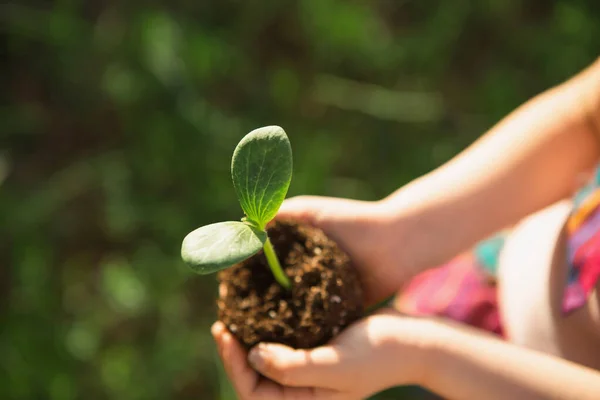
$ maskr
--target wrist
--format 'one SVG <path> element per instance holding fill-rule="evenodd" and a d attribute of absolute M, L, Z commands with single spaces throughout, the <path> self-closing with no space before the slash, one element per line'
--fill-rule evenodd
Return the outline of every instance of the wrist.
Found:
<path fill-rule="evenodd" d="M 404 281 L 410 279 L 421 272 L 446 260 L 438 256 L 443 245 L 438 239 L 438 223 L 436 215 L 436 209 L 411 199 L 411 190 L 406 190 L 406 194 L 402 193 L 403 189 L 381 201 L 380 208 L 387 216 L 383 229 L 387 241 L 386 245 L 392 253 L 391 257 L 405 274 Z"/>
<path fill-rule="evenodd" d="M 389 372 L 389 376 L 381 377 L 386 379 L 387 386 L 417 385 L 431 389 L 440 373 L 440 365 L 444 358 L 448 334 L 439 323 L 432 319 L 406 316 L 398 314 L 399 318 L 397 318 L 394 324 L 388 324 L 386 332 L 383 339 L 384 345 L 380 347 L 380 353 L 385 360 L 378 363 L 384 368 L 379 370 Z"/>
<path fill-rule="evenodd" d="M 427 333 L 423 335 L 425 337 L 426 347 L 425 355 L 423 358 L 419 378 L 417 385 L 435 393 L 439 393 L 441 379 L 444 375 L 444 371 L 448 366 L 452 364 L 450 353 L 451 346 L 460 346 L 460 341 L 450 327 L 436 320 L 432 319 L 428 321 L 429 325 L 427 329 Z"/>
<path fill-rule="evenodd" d="M 417 345 L 415 346 L 418 350 L 419 356 L 415 363 L 414 369 L 413 384 L 435 391 L 439 376 L 441 375 L 446 358 L 446 349 L 452 342 L 450 333 L 447 328 L 434 319 L 424 318 L 417 318 L 416 322 L 421 326 L 420 333 L 417 339 Z"/>
<path fill-rule="evenodd" d="M 467 383 L 462 380 L 471 376 L 468 371 L 469 367 L 469 362 L 479 351 L 473 345 L 482 337 L 492 337 L 492 335 L 458 323 L 436 319 L 430 319 L 430 324 L 428 339 L 428 349 L 425 369 L 422 373 L 418 385 L 445 398 L 454 398 L 453 391 L 457 385 L 464 385 Z"/>
<path fill-rule="evenodd" d="M 403 240 L 404 235 L 401 231 L 395 211 L 387 200 L 385 199 L 379 201 L 369 202 L 364 210 L 361 214 L 363 230 L 362 238 L 372 251 L 372 258 L 378 260 L 379 264 L 394 265 L 402 265 L 401 260 L 397 257 L 400 255 L 398 249 Z M 395 269 L 388 272 L 394 273 Z"/>
<path fill-rule="evenodd" d="M 412 277 L 430 268 L 435 267 L 447 262 L 453 257 L 473 244 L 472 238 L 476 237 L 481 228 L 477 223 L 477 217 L 469 213 L 468 203 L 461 200 L 462 196 L 448 196 L 441 193 L 439 189 L 442 179 L 440 174 L 435 172 L 417 179 L 386 198 L 383 202 L 390 215 L 389 228 L 390 232 L 389 237 L 393 237 L 396 241 L 392 246 L 397 253 L 397 258 L 403 267 Z"/>

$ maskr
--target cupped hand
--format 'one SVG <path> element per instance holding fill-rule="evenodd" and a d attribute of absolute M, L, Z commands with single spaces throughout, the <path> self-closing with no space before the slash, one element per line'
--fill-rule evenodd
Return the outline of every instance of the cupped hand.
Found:
<path fill-rule="evenodd" d="M 371 305 L 388 297 L 398 290 L 411 276 L 409 269 L 403 265 L 399 257 L 398 244 L 402 240 L 396 236 L 398 231 L 397 227 L 392 227 L 392 219 L 383 202 L 370 202 L 328 197 L 310 196 L 298 196 L 285 201 L 279 211 L 277 218 L 288 218 L 302 221 L 321 229 L 345 251 L 350 255 L 353 265 L 357 269 L 364 292 L 366 305 Z"/>
<path fill-rule="evenodd" d="M 260 343 L 247 354 L 221 322 L 216 322 L 211 329 L 226 372 L 240 400 L 283 400 L 287 399 L 304 400 L 345 400 L 362 399 L 392 386 L 407 384 L 422 384 L 426 378 L 427 365 L 430 365 L 430 345 L 431 329 L 427 320 L 404 316 L 391 309 L 386 309 L 363 319 L 350 326 L 327 345 L 310 350 L 296 350 L 280 344 Z"/>

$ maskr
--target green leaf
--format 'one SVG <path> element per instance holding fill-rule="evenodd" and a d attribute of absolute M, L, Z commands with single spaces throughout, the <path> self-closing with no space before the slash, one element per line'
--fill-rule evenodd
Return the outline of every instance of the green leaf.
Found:
<path fill-rule="evenodd" d="M 233 265 L 244 260 L 257 253 L 263 246 L 267 238 L 266 232 L 258 230 L 242 222 L 229 221 L 209 225 L 201 227 L 189 233 L 183 240 L 181 253 L 183 260 L 198 274 L 209 274 Z"/>
<path fill-rule="evenodd" d="M 292 154 L 290 142 L 286 134 L 282 128 L 277 126 L 267 126 L 255 130 L 246 135 L 240 142 L 234 152 L 232 162 L 232 176 L 235 189 L 242 208 L 248 219 L 263 229 L 268 222 L 274 218 L 287 193 L 292 175 Z"/>

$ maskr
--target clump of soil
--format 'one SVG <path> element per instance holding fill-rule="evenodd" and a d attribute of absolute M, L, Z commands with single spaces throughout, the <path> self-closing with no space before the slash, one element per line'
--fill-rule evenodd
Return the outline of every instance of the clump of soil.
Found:
<path fill-rule="evenodd" d="M 286 290 L 275 281 L 262 251 L 254 256 L 217 274 L 220 285 L 218 304 L 218 317 L 247 350 L 262 341 L 282 343 L 295 348 L 311 348 L 324 344 L 346 327 L 361 316 L 363 309 L 363 297 L 357 274 L 350 264 L 349 256 L 320 230 L 311 226 L 290 221 L 277 221 L 267 231 L 284 271 L 292 282 L 292 290 Z"/>

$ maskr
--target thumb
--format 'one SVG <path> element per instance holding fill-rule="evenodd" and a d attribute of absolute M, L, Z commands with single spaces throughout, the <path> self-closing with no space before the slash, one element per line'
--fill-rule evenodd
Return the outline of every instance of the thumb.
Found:
<path fill-rule="evenodd" d="M 330 345 L 308 350 L 298 350 L 279 344 L 260 343 L 251 350 L 248 356 L 248 362 L 260 373 L 284 386 L 299 387 L 313 387 L 334 389 L 339 388 L 339 375 L 341 367 L 340 358 L 340 349 L 334 345 Z"/>
<path fill-rule="evenodd" d="M 317 196 L 298 196 L 287 199 L 283 202 L 277 214 L 277 218 L 286 218 L 300 220 L 311 225 L 318 226 L 319 228 L 324 215 L 328 215 L 328 211 L 339 199 Z"/>
<path fill-rule="evenodd" d="M 277 218 L 289 218 L 298 219 L 323 229 L 324 225 L 330 222 L 352 220 L 372 214 L 376 211 L 371 202 L 332 197 L 318 196 L 308 196 L 304 195 L 290 198 L 283 202 L 277 214 Z"/>

